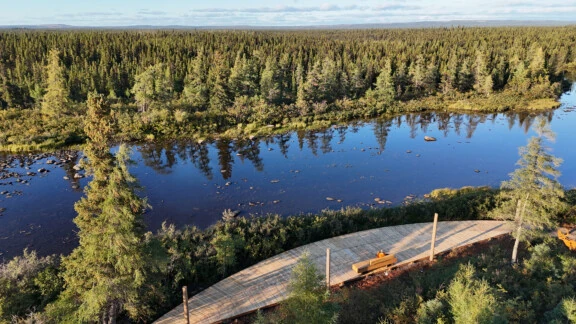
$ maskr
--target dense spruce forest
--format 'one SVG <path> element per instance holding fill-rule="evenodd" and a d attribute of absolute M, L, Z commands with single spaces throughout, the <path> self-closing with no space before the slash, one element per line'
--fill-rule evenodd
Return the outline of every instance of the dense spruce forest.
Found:
<path fill-rule="evenodd" d="M 0 33 L 0 146 L 4 150 L 48 149 L 85 141 L 81 123 L 86 112 L 85 100 L 90 92 L 102 93 L 113 103 L 118 139 L 127 140 L 186 137 L 199 138 L 218 133 L 231 137 L 315 126 L 322 127 L 335 122 L 407 111 L 434 109 L 498 111 L 527 108 L 553 108 L 565 74 L 575 62 L 576 27 L 505 28 L 457 28 L 378 30 L 272 31 L 6 31 Z"/>

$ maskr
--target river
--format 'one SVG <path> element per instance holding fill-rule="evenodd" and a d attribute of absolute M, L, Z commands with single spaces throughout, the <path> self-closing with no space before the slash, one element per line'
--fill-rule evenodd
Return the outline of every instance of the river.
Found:
<path fill-rule="evenodd" d="M 561 96 L 561 108 L 543 113 L 518 113 L 472 114 L 432 112 L 352 123 L 319 131 L 298 131 L 267 138 L 237 141 L 219 140 L 200 144 L 191 142 L 151 143 L 132 146 L 134 164 L 130 169 L 144 187 L 140 194 L 147 197 L 152 208 L 144 214 L 149 230 L 156 231 L 164 221 L 179 226 L 192 225 L 207 227 L 219 219 L 224 209 L 240 211 L 241 215 L 274 213 L 289 215 L 353 206 L 364 208 L 395 206 L 415 196 L 417 200 L 436 188 L 486 185 L 496 187 L 515 169 L 519 147 L 525 145 L 529 137 L 535 135 L 531 127 L 539 115 L 546 118 L 557 135 L 556 141 L 549 144 L 553 154 L 563 159 L 561 182 L 567 189 L 576 186 L 576 153 L 573 142 L 576 135 L 576 86 Z M 4 158 L 6 164 L 1 174 L 0 189 L 0 260 L 20 254 L 24 248 L 37 250 L 40 255 L 70 252 L 77 243 L 73 221 L 75 215 L 73 204 L 83 196 L 82 189 L 90 179 L 74 179 L 75 172 L 72 168 L 80 155 L 73 152 L 36 156 L 9 156 Z M 424 136 L 436 137 L 434 142 L 425 141 Z M 50 171 L 43 173 L 37 172 L 41 167 Z M 375 203 L 378 197 L 384 204 Z"/>

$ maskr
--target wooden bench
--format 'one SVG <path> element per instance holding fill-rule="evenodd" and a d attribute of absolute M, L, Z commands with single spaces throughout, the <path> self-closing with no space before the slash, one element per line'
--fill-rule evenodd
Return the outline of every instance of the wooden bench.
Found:
<path fill-rule="evenodd" d="M 394 255 L 388 255 L 380 258 L 376 258 L 365 261 L 359 262 L 352 265 L 352 269 L 357 273 L 362 273 L 389 266 L 394 264 L 399 261 L 397 259 Z"/>

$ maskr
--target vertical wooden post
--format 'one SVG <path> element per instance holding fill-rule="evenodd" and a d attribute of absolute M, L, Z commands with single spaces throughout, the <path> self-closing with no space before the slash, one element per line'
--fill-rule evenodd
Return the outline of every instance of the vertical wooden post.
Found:
<path fill-rule="evenodd" d="M 190 322 L 189 319 L 188 300 L 188 295 L 187 286 L 183 286 L 182 288 L 182 292 L 184 311 L 184 317 L 187 324 L 191 323 Z"/>
<path fill-rule="evenodd" d="M 436 235 L 437 227 L 438 215 L 436 212 L 434 215 L 433 229 L 432 232 L 432 238 L 431 242 L 430 255 L 429 260 L 432 261 L 434 260 L 434 254 Z"/>
<path fill-rule="evenodd" d="M 328 290 L 330 287 L 330 250 L 328 247 L 326 250 L 326 283 Z"/>

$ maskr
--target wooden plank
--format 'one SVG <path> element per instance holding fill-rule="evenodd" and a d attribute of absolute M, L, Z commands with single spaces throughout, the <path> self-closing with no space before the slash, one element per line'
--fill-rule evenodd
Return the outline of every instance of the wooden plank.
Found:
<path fill-rule="evenodd" d="M 330 284 L 335 285 L 362 277 L 350 266 L 368 259 L 368 269 L 375 252 L 382 249 L 393 254 L 396 259 L 394 264 L 385 266 L 381 271 L 399 267 L 423 259 L 428 259 L 429 253 L 431 223 L 423 223 L 380 228 L 346 235 L 321 241 L 284 252 L 241 271 L 190 298 L 188 302 L 190 309 L 190 323 L 207 323 L 220 322 L 280 302 L 288 297 L 287 290 L 291 272 L 304 250 L 310 250 L 312 259 L 318 270 L 323 270 L 326 259 L 326 249 L 330 247 Z M 436 254 L 450 250 L 461 245 L 475 242 L 488 238 L 503 235 L 509 232 L 501 221 L 462 221 L 460 222 L 441 222 L 437 229 L 437 238 L 434 250 Z M 183 305 L 180 305 L 157 320 L 157 323 L 185 323 Z M 373 266 L 381 266 L 380 262 L 374 262 Z"/>

